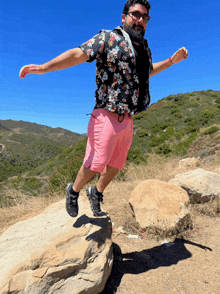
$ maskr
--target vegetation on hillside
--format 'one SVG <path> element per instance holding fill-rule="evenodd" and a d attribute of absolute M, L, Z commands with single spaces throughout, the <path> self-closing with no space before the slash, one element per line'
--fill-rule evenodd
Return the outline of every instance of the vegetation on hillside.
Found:
<path fill-rule="evenodd" d="M 197 140 L 200 138 L 204 138 L 208 135 L 216 133 L 219 129 L 220 113 L 220 92 L 209 90 L 207 91 L 203 91 L 183 94 L 171 95 L 150 106 L 146 111 L 141 113 L 134 117 L 134 137 L 131 150 L 139 150 L 142 155 L 153 153 L 166 155 L 183 156 L 187 155 L 189 147 Z"/>
<path fill-rule="evenodd" d="M 64 149 L 85 137 L 85 136 L 74 133 L 70 131 L 59 128 L 54 129 L 46 126 L 42 126 L 37 124 L 20 121 L 4 120 L 0 120 L 0 182 L 6 181 L 9 177 L 21 175 L 25 172 L 29 172 L 34 170 L 52 158 L 60 154 Z"/>

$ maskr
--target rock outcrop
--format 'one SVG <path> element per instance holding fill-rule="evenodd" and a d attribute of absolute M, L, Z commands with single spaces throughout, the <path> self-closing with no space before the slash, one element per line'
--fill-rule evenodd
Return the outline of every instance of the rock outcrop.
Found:
<path fill-rule="evenodd" d="M 185 229 L 191 222 L 191 218 L 190 213 L 187 208 L 187 205 L 189 201 L 189 198 L 187 194 L 183 189 L 176 186 L 172 184 L 167 183 L 156 180 L 145 180 L 137 185 L 137 186 L 132 192 L 129 202 L 134 212 L 136 220 L 139 224 L 142 229 L 152 229 L 152 228 L 165 233 L 171 232 L 176 230 L 181 231 Z"/>
<path fill-rule="evenodd" d="M 113 261 L 112 244 L 111 238 L 112 230 L 112 225 L 110 219 L 106 216 L 99 218 L 93 217 L 89 207 L 88 200 L 81 196 L 79 203 L 81 212 L 77 218 L 72 218 L 66 213 L 64 200 L 49 206 L 42 214 L 18 223 L 12 226 L 0 236 L 0 293 L 3 294 L 15 293 L 20 294 L 59 294 L 100 293 L 104 288 L 111 271 Z"/>
<path fill-rule="evenodd" d="M 220 196 L 220 175 L 217 174 L 212 172 L 206 171 L 202 169 L 196 169 L 196 170 L 181 174 L 176 175 L 174 178 L 169 181 L 169 183 L 171 183 L 180 187 L 187 191 L 191 203 L 204 203 L 209 201 L 215 198 L 215 196 Z"/>

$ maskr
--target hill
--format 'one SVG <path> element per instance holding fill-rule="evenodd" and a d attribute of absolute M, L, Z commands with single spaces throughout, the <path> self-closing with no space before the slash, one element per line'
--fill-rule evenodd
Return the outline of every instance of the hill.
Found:
<path fill-rule="evenodd" d="M 21 174 L 34 169 L 60 153 L 69 146 L 82 140 L 85 136 L 60 128 L 53 128 L 46 126 L 22 121 L 4 120 L 0 120 L 0 182 L 4 181 L 10 177 Z"/>
<path fill-rule="evenodd" d="M 220 114 L 220 92 L 209 90 L 207 91 L 198 91 L 191 93 L 171 95 L 150 106 L 146 111 L 139 114 L 134 117 L 134 137 L 131 149 L 137 155 L 146 155 L 150 153 L 162 154 L 169 156 L 173 155 L 178 156 L 207 156 L 219 149 L 219 135 L 214 139 L 213 139 L 219 130 Z M 211 139 L 209 135 L 213 134 Z"/>

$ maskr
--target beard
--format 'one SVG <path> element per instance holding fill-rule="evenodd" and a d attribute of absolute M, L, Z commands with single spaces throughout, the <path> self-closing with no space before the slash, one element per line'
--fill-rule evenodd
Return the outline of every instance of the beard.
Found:
<path fill-rule="evenodd" d="M 125 31 L 126 32 L 128 33 L 131 40 L 131 41 L 141 43 L 144 37 L 145 33 L 145 32 L 144 28 L 140 25 L 138 25 L 134 24 L 133 27 L 129 26 L 128 24 L 124 23 L 123 28 Z M 135 30 L 136 27 L 141 27 L 142 29 L 142 31 L 140 32 Z"/>

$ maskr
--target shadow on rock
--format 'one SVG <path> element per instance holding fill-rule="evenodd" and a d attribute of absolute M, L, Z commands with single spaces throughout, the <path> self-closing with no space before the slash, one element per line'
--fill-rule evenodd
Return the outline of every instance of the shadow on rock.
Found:
<path fill-rule="evenodd" d="M 97 242 L 99 247 L 103 244 L 105 243 L 106 239 L 110 239 L 111 238 L 112 230 L 112 226 L 110 218 L 106 216 L 104 217 L 88 217 L 88 216 L 84 214 L 85 215 L 80 216 L 73 225 L 74 228 L 79 228 L 83 226 L 88 224 L 92 224 L 94 226 L 100 227 L 100 229 L 93 232 L 86 237 L 86 240 L 89 241 L 93 240 Z"/>
<path fill-rule="evenodd" d="M 167 267 L 176 264 L 180 261 L 191 257 L 193 255 L 186 249 L 185 244 L 190 244 L 199 247 L 203 249 L 212 251 L 212 249 L 196 243 L 187 240 L 181 239 L 176 238 L 172 247 L 168 247 L 164 244 L 150 249 L 144 250 L 140 252 L 133 252 L 125 254 L 122 254 L 120 247 L 117 244 L 113 243 L 114 262 L 111 274 L 107 282 L 104 290 L 99 294 L 113 294 L 117 292 L 117 288 L 119 287 L 124 274 L 132 274 L 134 275 L 146 272 L 152 269 L 156 269 L 160 267 Z"/>

